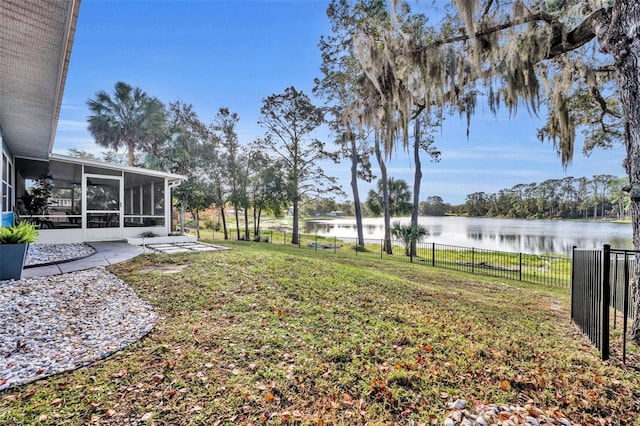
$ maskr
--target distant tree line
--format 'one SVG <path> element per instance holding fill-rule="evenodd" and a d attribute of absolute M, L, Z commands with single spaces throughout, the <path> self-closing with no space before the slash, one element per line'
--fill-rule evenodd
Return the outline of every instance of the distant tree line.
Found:
<path fill-rule="evenodd" d="M 437 195 L 430 196 L 419 203 L 419 215 L 425 216 L 464 215 L 478 217 L 495 217 L 529 219 L 624 219 L 629 217 L 630 202 L 628 193 L 623 191 L 628 179 L 609 175 L 595 175 L 591 178 L 583 177 L 578 178 L 570 177 L 546 180 L 540 183 L 517 184 L 508 189 L 503 189 L 495 193 L 475 192 L 467 195 L 464 204 L 452 205 L 444 201 L 442 197 Z M 410 214 L 412 193 L 408 184 L 403 180 L 390 177 L 388 187 L 391 216 L 406 216 Z M 351 201 L 340 203 L 330 200 L 309 202 L 303 211 L 306 216 L 320 215 L 335 211 L 341 211 L 346 215 L 354 215 L 353 205 Z M 376 189 L 370 189 L 366 202 L 360 206 L 364 216 L 373 217 L 382 217 L 382 184 L 378 181 Z"/>
<path fill-rule="evenodd" d="M 569 177 L 561 179 L 550 179 L 540 183 L 518 184 L 509 189 L 504 189 L 492 194 L 477 192 L 467 195 L 465 203 L 451 210 L 452 213 L 474 216 L 517 218 L 529 219 L 568 218 L 596 219 L 603 218 L 623 219 L 629 216 L 630 201 L 628 193 L 622 190 L 627 183 L 627 178 L 621 178 L 610 175 L 595 175 L 591 179 L 584 177 L 579 178 Z"/>

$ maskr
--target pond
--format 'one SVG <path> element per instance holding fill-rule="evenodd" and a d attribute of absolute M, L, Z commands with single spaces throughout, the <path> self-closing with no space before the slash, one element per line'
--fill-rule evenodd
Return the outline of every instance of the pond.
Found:
<path fill-rule="evenodd" d="M 573 246 L 581 248 L 599 248 L 606 244 L 611 244 L 612 248 L 633 249 L 631 224 L 596 221 L 528 220 L 445 216 L 447 217 L 419 217 L 419 223 L 427 228 L 429 234 L 421 241 L 425 242 L 502 251 L 536 254 L 570 254 Z M 304 226 L 304 232 L 326 236 L 355 239 L 357 235 L 354 217 L 331 219 L 307 220 Z M 383 218 L 364 218 L 364 239 L 382 239 L 384 234 Z M 392 222 L 410 223 L 410 217 L 392 218 Z"/>

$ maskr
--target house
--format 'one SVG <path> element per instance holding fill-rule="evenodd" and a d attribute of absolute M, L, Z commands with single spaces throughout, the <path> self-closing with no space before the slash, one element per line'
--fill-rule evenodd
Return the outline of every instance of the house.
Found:
<path fill-rule="evenodd" d="M 27 220 L 40 225 L 39 243 L 118 240 L 137 236 L 147 231 L 166 236 L 171 230 L 171 188 L 180 184 L 184 176 L 69 157 L 52 153 L 53 146 L 78 14 L 80 0 L 64 0 L 48 2 L 26 0 L 0 3 L 3 28 L 0 34 L 0 138 L 2 150 L 0 197 L 2 201 L 1 226 L 8 226 L 21 220 Z"/>

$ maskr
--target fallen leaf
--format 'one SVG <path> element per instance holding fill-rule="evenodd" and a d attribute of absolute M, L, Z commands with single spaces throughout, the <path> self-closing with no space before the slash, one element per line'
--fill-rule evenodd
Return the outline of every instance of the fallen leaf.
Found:
<path fill-rule="evenodd" d="M 38 417 L 38 422 L 40 422 L 41 423 L 46 421 L 48 417 L 47 415 L 43 414 Z"/>
<path fill-rule="evenodd" d="M 61 398 L 55 398 L 51 403 L 50 405 L 55 406 L 61 406 L 63 404 L 64 400 Z"/>
<path fill-rule="evenodd" d="M 107 417 L 113 417 L 116 413 L 116 411 L 110 408 L 111 409 L 106 410 L 105 415 Z"/>
<path fill-rule="evenodd" d="M 510 381 L 505 380 L 503 381 L 502 381 L 500 385 L 500 389 L 504 391 L 508 391 L 511 390 L 511 386 L 509 382 Z"/>
<path fill-rule="evenodd" d="M 290 419 L 291 417 L 291 413 L 287 411 L 283 411 L 285 412 L 280 413 L 280 417 L 285 421 Z"/>
<path fill-rule="evenodd" d="M 349 394 L 345 393 L 343 395 L 343 404 L 347 405 L 348 406 L 353 406 L 355 402 L 351 396 Z"/>

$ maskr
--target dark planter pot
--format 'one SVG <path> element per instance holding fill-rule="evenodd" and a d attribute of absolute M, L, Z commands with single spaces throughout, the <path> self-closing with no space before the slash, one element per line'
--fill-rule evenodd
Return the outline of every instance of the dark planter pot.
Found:
<path fill-rule="evenodd" d="M 28 244 L 0 244 L 0 280 L 8 280 L 12 279 L 17 280 L 21 279 L 22 270 L 26 257 Z"/>

